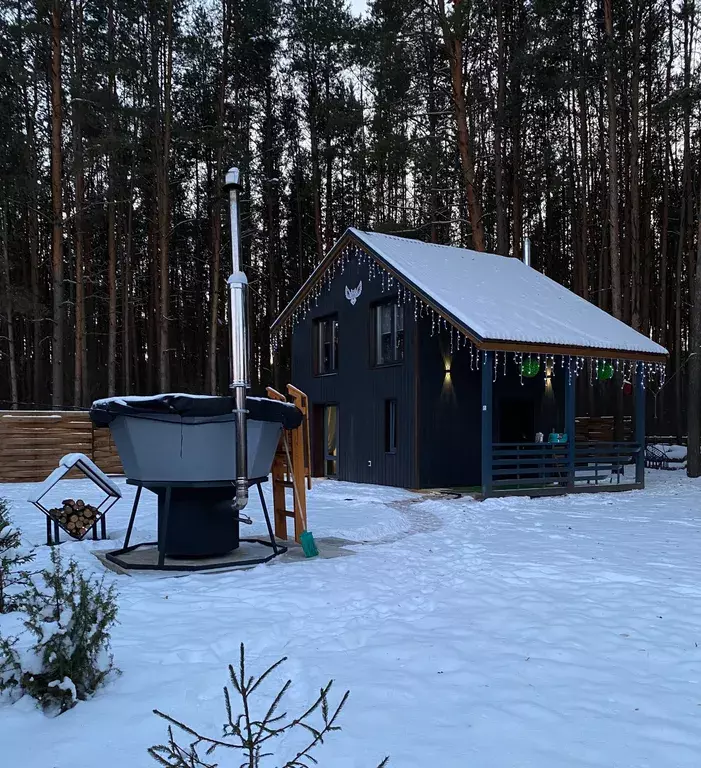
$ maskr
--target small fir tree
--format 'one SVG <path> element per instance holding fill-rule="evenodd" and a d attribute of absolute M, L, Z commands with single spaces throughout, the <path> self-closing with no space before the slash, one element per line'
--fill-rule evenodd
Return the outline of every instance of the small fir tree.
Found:
<path fill-rule="evenodd" d="M 12 525 L 9 513 L 9 505 L 6 500 L 0 499 L 0 614 L 9 612 L 17 609 L 21 602 L 24 589 L 29 585 L 29 573 L 21 567 L 32 561 L 35 555 L 22 549 L 20 531 Z"/>
<path fill-rule="evenodd" d="M 57 547 L 51 549 L 51 566 L 41 572 L 27 590 L 24 605 L 26 634 L 33 638 L 32 646 L 21 651 L 21 637 L 0 638 L 0 689 L 32 696 L 48 714 L 59 714 L 68 710 L 80 700 L 85 700 L 101 686 L 113 668 L 113 659 L 110 653 L 109 632 L 116 619 L 116 591 L 113 585 L 107 587 L 103 581 L 84 576 L 73 559 L 64 569 Z"/>
<path fill-rule="evenodd" d="M 329 681 L 312 704 L 297 717 L 290 717 L 286 712 L 278 713 L 279 708 L 292 683 L 290 679 L 279 689 L 262 716 L 254 715 L 253 695 L 263 682 L 286 661 L 286 657 L 279 660 L 258 677 L 246 673 L 245 650 L 242 642 L 238 670 L 229 664 L 229 675 L 233 690 L 240 700 L 241 713 L 234 716 L 231 690 L 225 685 L 224 696 L 226 715 L 222 738 L 214 738 L 201 734 L 191 727 L 155 709 L 154 713 L 169 722 L 167 743 L 151 747 L 148 751 L 158 764 L 167 768 L 216 768 L 220 763 L 211 763 L 208 759 L 216 750 L 229 751 L 233 758 L 231 768 L 262 768 L 268 757 L 284 768 L 308 768 L 319 763 L 311 753 L 321 744 L 329 733 L 341 730 L 336 722 L 351 692 L 346 691 L 338 704 L 331 708 L 328 697 L 334 681 Z M 293 756 L 282 762 L 271 753 L 270 741 L 294 729 L 307 732 L 308 737 Z M 176 741 L 173 727 L 185 732 L 189 743 L 182 745 Z M 388 766 L 389 758 L 385 758 L 377 768 Z"/>

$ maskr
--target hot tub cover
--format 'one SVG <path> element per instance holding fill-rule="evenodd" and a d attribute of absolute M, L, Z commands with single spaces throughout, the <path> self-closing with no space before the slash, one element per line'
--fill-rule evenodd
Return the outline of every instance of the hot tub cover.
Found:
<path fill-rule="evenodd" d="M 146 417 L 150 414 L 165 415 L 204 419 L 232 415 L 235 408 L 235 401 L 233 397 L 170 393 L 153 396 L 130 396 L 107 398 L 94 401 L 90 410 L 90 418 L 96 427 L 106 427 L 119 415 L 126 415 Z M 302 413 L 294 404 L 265 398 L 247 397 L 248 416 L 250 420 L 277 422 L 287 429 L 297 428 L 301 424 L 303 417 Z"/>

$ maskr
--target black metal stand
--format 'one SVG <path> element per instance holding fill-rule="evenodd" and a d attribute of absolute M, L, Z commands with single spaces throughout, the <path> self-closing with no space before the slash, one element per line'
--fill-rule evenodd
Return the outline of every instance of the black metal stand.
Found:
<path fill-rule="evenodd" d="M 239 542 L 260 544 L 271 548 L 273 552 L 269 556 L 242 560 L 215 562 L 202 562 L 202 564 L 179 564 L 165 563 L 171 505 L 172 489 L 180 487 L 210 487 L 227 487 L 232 486 L 231 482 L 217 482 L 193 483 L 189 482 L 145 483 L 128 479 L 126 483 L 137 486 L 136 494 L 122 549 L 106 553 L 105 558 L 125 569 L 176 571 L 197 571 L 255 565 L 265 563 L 286 552 L 288 548 L 276 542 L 262 487 L 262 482 L 267 482 L 267 478 L 249 479 L 249 488 L 256 484 L 270 540 L 255 538 L 239 538 Z M 141 491 L 145 486 L 149 489 L 160 488 L 165 490 L 163 512 L 158 521 L 158 542 L 145 542 L 129 546 L 135 519 L 141 496 Z M 158 548 L 158 564 L 138 564 L 124 560 L 122 556 L 135 550 L 146 546 Z"/>

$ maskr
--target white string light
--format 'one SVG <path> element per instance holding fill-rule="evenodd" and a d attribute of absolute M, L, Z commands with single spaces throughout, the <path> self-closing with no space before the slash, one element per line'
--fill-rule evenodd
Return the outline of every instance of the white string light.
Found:
<path fill-rule="evenodd" d="M 324 288 L 330 293 L 337 273 L 345 274 L 345 268 L 353 263 L 367 268 L 367 280 L 374 281 L 379 275 L 382 292 L 396 291 L 398 301 L 402 306 L 413 303 L 414 322 L 424 317 L 431 316 L 431 336 L 445 332 L 449 334 L 450 354 L 469 347 L 470 370 L 480 370 L 480 349 L 465 333 L 423 300 L 391 272 L 387 270 L 371 255 L 356 245 L 349 244 L 310 289 L 308 293 L 271 335 L 271 346 L 274 354 L 278 351 L 283 341 L 289 337 L 296 324 L 305 318 L 312 308 L 317 307 Z M 626 359 L 576 356 L 560 354 L 560 363 L 570 383 L 589 365 L 589 381 L 591 385 L 600 380 L 600 373 L 609 364 L 621 375 L 622 387 L 627 382 L 635 381 L 637 361 Z M 666 367 L 664 363 L 642 362 L 640 366 L 641 383 L 646 386 L 656 375 L 659 387 L 664 386 Z M 537 359 L 539 366 L 544 363 L 551 376 L 555 374 L 556 356 L 549 353 L 528 353 L 528 360 Z M 493 378 L 495 382 L 499 374 L 499 353 L 502 357 L 501 375 L 507 376 L 507 351 L 494 351 Z M 523 376 L 524 352 L 511 352 L 511 359 L 518 368 L 520 384 L 524 385 Z"/>

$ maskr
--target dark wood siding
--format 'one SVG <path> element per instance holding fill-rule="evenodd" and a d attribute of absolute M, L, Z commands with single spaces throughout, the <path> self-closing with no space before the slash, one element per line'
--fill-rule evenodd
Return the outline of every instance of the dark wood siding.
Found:
<path fill-rule="evenodd" d="M 479 485 L 481 481 L 481 370 L 471 369 L 469 348 L 451 351 L 449 334 L 444 331 L 431 335 L 431 321 L 425 318 L 418 325 L 418 426 L 419 482 L 421 487 L 466 487 Z M 550 430 L 564 431 L 564 386 L 566 373 L 560 366 L 559 357 L 552 382 L 552 389 L 546 394 L 543 371 L 535 378 L 522 380 L 509 352 L 504 376 L 503 357 L 499 354 L 496 380 L 493 384 L 493 442 L 501 442 L 512 434 L 516 415 L 529 425 L 528 434 L 513 441 L 533 442 L 537 431 L 543 432 L 546 440 Z M 445 375 L 449 365 L 450 377 Z"/>
<path fill-rule="evenodd" d="M 426 318 L 419 321 L 418 331 L 419 371 L 418 394 L 418 433 L 419 477 L 421 488 L 477 485 L 480 480 L 481 381 L 479 371 L 471 370 L 469 348 L 451 351 L 449 334 L 445 331 L 431 335 L 431 320 Z M 445 375 L 449 365 L 450 376 Z"/>
<path fill-rule="evenodd" d="M 338 479 L 350 481 L 409 487 L 417 486 L 415 466 L 415 365 L 413 307 L 404 306 L 404 361 L 400 364 L 378 368 L 371 365 L 372 311 L 373 304 L 392 296 L 392 290 L 383 291 L 380 276 L 370 280 L 367 265 L 359 265 L 353 261 L 342 272 L 338 269 L 329 290 L 324 289 L 310 312 L 295 325 L 292 338 L 292 382 L 309 396 L 311 406 L 338 404 Z M 314 376 L 313 324 L 315 319 L 336 313 L 339 321 L 338 373 L 326 376 Z M 388 398 L 397 400 L 397 451 L 392 454 L 385 452 L 385 402 Z M 345 296 L 345 288 L 355 289 L 362 279 L 362 292 L 353 306 Z M 312 428 L 312 436 L 318 443 L 320 431 Z M 318 455 L 318 446 L 311 451 Z"/>

